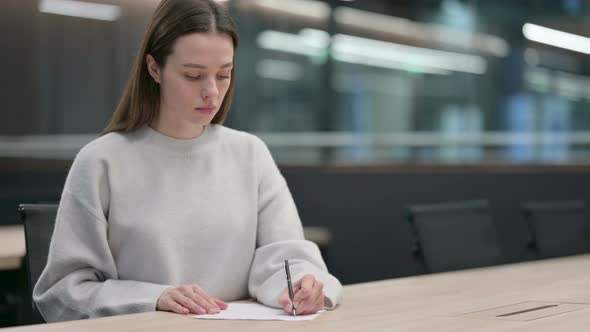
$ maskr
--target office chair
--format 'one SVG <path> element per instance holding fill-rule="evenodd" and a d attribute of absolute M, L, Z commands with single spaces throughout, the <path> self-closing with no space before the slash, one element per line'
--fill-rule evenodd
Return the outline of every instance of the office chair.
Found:
<path fill-rule="evenodd" d="M 505 259 L 489 212 L 488 202 L 483 200 L 423 205 L 413 205 L 408 208 L 407 218 L 411 225 L 415 238 L 414 256 L 422 260 L 428 273 L 432 273 L 495 265 L 505 263 Z"/>
<path fill-rule="evenodd" d="M 33 289 L 47 262 L 49 247 L 53 232 L 58 206 L 57 204 L 21 204 L 19 207 L 19 214 L 25 229 L 26 251 L 27 253 L 25 258 L 28 278 L 28 296 L 27 301 L 31 304 L 27 319 L 29 324 L 43 323 L 45 322 L 36 307 L 32 299 L 32 295 Z"/>
<path fill-rule="evenodd" d="M 539 258 L 548 258 L 580 254 L 590 252 L 590 227 L 585 212 L 585 203 L 581 200 L 566 201 L 530 202 L 523 204 L 523 212 L 528 225 L 530 233 L 529 248 L 535 250 Z"/>

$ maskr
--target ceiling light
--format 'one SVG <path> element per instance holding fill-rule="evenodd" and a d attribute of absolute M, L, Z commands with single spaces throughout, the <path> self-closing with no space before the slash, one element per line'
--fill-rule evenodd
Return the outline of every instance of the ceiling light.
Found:
<path fill-rule="evenodd" d="M 84 18 L 107 21 L 116 21 L 121 15 L 122 10 L 121 10 L 120 6 L 70 0 L 41 0 L 39 3 L 39 11 L 45 13 Z"/>
<path fill-rule="evenodd" d="M 337 61 L 387 68 L 437 74 L 446 74 L 451 71 L 479 74 L 485 73 L 487 69 L 487 64 L 484 58 L 480 56 L 461 53 L 441 51 L 404 45 L 341 34 L 337 34 L 331 38 L 331 46 L 332 55 Z M 304 29 L 298 34 L 293 34 L 270 30 L 261 32 L 256 41 L 261 48 L 311 57 L 321 57 L 327 54 L 330 37 L 325 31 L 311 29 Z"/>
<path fill-rule="evenodd" d="M 318 1 L 308 0 L 255 0 L 254 5 L 260 9 L 282 14 L 310 19 L 318 21 L 323 21 L 328 19 L 331 11 L 330 6 L 326 3 Z"/>
<path fill-rule="evenodd" d="M 522 30 L 525 37 L 530 40 L 549 45 L 583 53 L 590 54 L 590 38 L 561 31 L 529 23 L 525 23 Z"/>
<path fill-rule="evenodd" d="M 436 24 L 427 24 L 415 22 L 408 19 L 346 7 L 337 7 L 334 12 L 334 18 L 337 23 L 345 26 L 370 30 L 393 35 L 405 38 L 409 37 L 422 42 L 445 44 L 464 49 L 474 49 L 481 52 L 497 56 L 506 56 L 509 52 L 509 47 L 507 42 L 502 38 L 488 34 L 478 33 L 449 28 L 445 26 Z"/>

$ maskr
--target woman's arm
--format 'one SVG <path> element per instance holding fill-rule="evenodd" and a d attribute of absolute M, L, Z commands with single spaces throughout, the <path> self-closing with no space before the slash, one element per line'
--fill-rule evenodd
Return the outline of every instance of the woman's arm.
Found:
<path fill-rule="evenodd" d="M 155 310 L 157 300 L 161 293 L 170 286 L 127 280 L 119 280 L 116 265 L 108 244 L 107 233 L 108 223 L 105 216 L 108 212 L 110 195 L 106 161 L 101 160 L 85 149 L 76 157 L 65 184 L 57 215 L 55 227 L 50 247 L 47 264 L 34 289 L 33 298 L 45 320 L 49 322 L 80 319 Z"/>
<path fill-rule="evenodd" d="M 294 282 L 299 281 L 305 274 L 310 274 L 323 283 L 323 289 L 326 307 L 332 308 L 340 301 L 342 290 L 340 282 L 328 272 L 317 245 L 304 239 L 302 225 L 290 192 L 285 181 L 265 144 L 261 140 L 255 139 L 256 163 L 258 174 L 258 216 L 257 247 L 250 275 L 249 286 L 250 294 L 264 304 L 275 307 L 283 307 L 279 302 L 279 298 L 286 288 L 286 282 L 284 268 L 284 260 L 288 259 L 290 264 Z"/>

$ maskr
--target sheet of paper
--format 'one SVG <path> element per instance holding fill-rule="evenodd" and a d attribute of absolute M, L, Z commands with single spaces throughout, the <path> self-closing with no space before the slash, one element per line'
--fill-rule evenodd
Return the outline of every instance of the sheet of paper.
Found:
<path fill-rule="evenodd" d="M 272 308 L 256 303 L 228 303 L 228 307 L 226 310 L 222 310 L 219 314 L 196 315 L 192 318 L 199 319 L 234 320 L 270 320 L 293 321 L 305 321 L 312 320 L 319 316 L 325 309 L 315 314 L 309 315 L 295 316 L 289 315 L 281 309 Z"/>

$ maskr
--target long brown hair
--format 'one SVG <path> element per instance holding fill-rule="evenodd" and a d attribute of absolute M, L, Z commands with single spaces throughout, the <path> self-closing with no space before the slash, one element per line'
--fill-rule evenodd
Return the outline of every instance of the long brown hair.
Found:
<path fill-rule="evenodd" d="M 135 59 L 131 74 L 125 88 L 124 93 L 109 123 L 102 134 L 119 131 L 132 131 L 146 124 L 150 124 L 159 114 L 160 100 L 160 90 L 159 86 L 148 73 L 146 58 L 149 53 L 162 69 L 168 57 L 172 52 L 175 41 L 180 37 L 187 34 L 198 32 L 208 32 L 225 33 L 232 38 L 234 50 L 238 47 L 238 38 L 236 26 L 226 9 L 212 0 L 163 0 L 158 6 L 144 37 L 141 47 Z M 211 123 L 222 124 L 229 112 L 233 100 L 234 86 L 234 69 L 232 69 L 230 86 L 217 114 L 212 119 Z"/>

